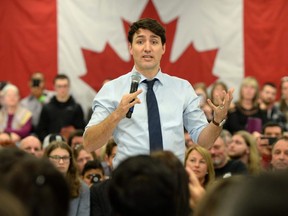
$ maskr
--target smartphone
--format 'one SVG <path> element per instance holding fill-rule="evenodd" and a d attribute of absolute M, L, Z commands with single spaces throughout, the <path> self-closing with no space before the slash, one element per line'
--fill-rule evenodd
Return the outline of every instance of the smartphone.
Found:
<path fill-rule="evenodd" d="M 32 87 L 39 87 L 40 86 L 41 80 L 39 79 L 32 79 Z"/>
<path fill-rule="evenodd" d="M 265 137 L 261 137 L 261 139 L 267 139 L 268 140 L 268 144 L 271 145 L 272 145 L 276 142 L 278 138 L 276 137 L 267 137 L 263 136 Z"/>

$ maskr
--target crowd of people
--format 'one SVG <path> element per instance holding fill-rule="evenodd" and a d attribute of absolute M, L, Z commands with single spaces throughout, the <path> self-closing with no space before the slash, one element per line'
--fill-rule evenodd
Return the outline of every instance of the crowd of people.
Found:
<path fill-rule="evenodd" d="M 0 103 L 0 198 L 0 215 L 15 215 L 34 216 L 54 215 L 85 216 L 116 215 L 120 216 L 149 215 L 181 216 L 254 215 L 261 212 L 261 215 L 282 215 L 286 208 L 286 195 L 288 175 L 288 77 L 283 77 L 279 89 L 274 83 L 268 82 L 260 86 L 255 77 L 246 77 L 242 80 L 237 101 L 233 101 L 233 89 L 229 89 L 223 81 L 216 81 L 209 90 L 204 83 L 191 84 L 185 80 L 170 76 L 161 71 L 160 62 L 166 47 L 165 29 L 155 20 L 146 18 L 132 24 L 128 34 L 129 50 L 134 59 L 134 67 L 130 72 L 118 78 L 105 83 L 95 97 L 88 120 L 85 119 L 83 109 L 69 92 L 71 84 L 69 77 L 64 74 L 55 75 L 53 92 L 45 89 L 45 79 L 43 74 L 39 72 L 33 73 L 29 82 L 31 92 L 28 96 L 21 98 L 17 86 L 7 82 L 1 84 Z M 3 193 L 14 205 L 4 201 Z M 137 88 L 132 91 L 133 82 L 137 82 Z M 277 90 L 282 95 L 277 102 Z M 130 92 L 128 88 L 133 77 Z"/>

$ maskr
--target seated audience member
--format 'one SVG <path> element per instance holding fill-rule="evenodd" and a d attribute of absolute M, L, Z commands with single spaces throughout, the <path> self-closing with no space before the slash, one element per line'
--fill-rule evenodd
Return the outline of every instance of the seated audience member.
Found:
<path fill-rule="evenodd" d="M 266 172 L 261 175 L 246 179 L 233 186 L 229 192 L 225 195 L 218 198 L 220 202 L 217 209 L 216 209 L 215 213 L 209 215 L 218 216 L 253 216 L 257 215 L 266 216 L 279 216 L 286 215 L 286 212 L 288 212 L 287 197 L 288 191 L 288 177 L 287 172 L 274 173 Z M 207 205 L 207 209 L 211 207 L 210 205 Z"/>
<path fill-rule="evenodd" d="M 193 176 L 188 175 L 181 161 L 170 151 L 164 151 L 156 151 L 151 153 L 151 157 L 164 163 L 175 175 L 177 182 L 178 187 L 177 190 L 177 215 L 189 215 L 192 213 L 191 209 L 193 209 L 194 205 L 190 205 L 190 199 L 193 199 L 193 201 L 196 205 L 197 199 L 199 197 L 196 197 L 189 191 L 190 187 L 190 183 L 189 179 Z M 196 186 L 194 182 L 192 183 L 194 189 Z M 193 177 L 197 178 L 195 175 Z M 197 179 L 198 183 L 200 182 Z"/>
<path fill-rule="evenodd" d="M 20 98 L 19 91 L 16 86 L 11 84 L 7 84 L 2 91 L 2 107 L 0 111 L 0 132 L 10 133 L 11 138 L 13 142 L 17 142 L 21 139 L 29 135 L 32 129 L 32 113 L 27 109 L 21 106 L 19 102 Z"/>
<path fill-rule="evenodd" d="M 64 137 L 59 134 L 55 133 L 50 133 L 52 134 L 49 134 L 44 138 L 43 143 L 43 150 L 45 150 L 51 142 L 55 141 L 62 142 L 60 141 L 64 142 L 66 141 Z"/>
<path fill-rule="evenodd" d="M 99 183 L 104 180 L 104 170 L 102 166 L 100 161 L 96 159 L 89 161 L 85 164 L 81 174 L 82 180 L 90 187 L 94 184 Z"/>
<path fill-rule="evenodd" d="M 78 129 L 76 130 L 69 135 L 67 142 L 69 146 L 73 149 L 75 149 L 75 146 L 79 144 L 83 144 L 83 136 L 84 130 L 80 129 Z"/>
<path fill-rule="evenodd" d="M 246 131 L 237 131 L 232 137 L 232 141 L 229 145 L 228 148 L 228 153 L 229 157 L 235 160 L 240 160 L 247 166 L 249 174 L 257 174 L 263 169 L 261 169 L 259 153 L 258 153 L 256 145 L 256 140 L 254 136 L 248 132 Z"/>
<path fill-rule="evenodd" d="M 257 80 L 253 77 L 247 77 L 242 80 L 239 92 L 239 100 L 235 102 L 235 105 L 230 109 L 228 113 L 227 120 L 223 127 L 229 131 L 232 134 L 240 130 L 246 130 L 252 133 L 256 130 L 256 131 L 261 132 L 262 125 L 264 125 L 267 121 L 266 111 L 260 110 L 258 101 L 259 97 L 259 85 Z"/>
<path fill-rule="evenodd" d="M 288 76 L 285 76 L 281 78 L 280 88 L 281 90 L 281 94 L 280 99 L 276 104 L 276 105 L 284 115 L 286 119 L 286 123 L 284 129 L 286 131 L 288 131 Z"/>
<path fill-rule="evenodd" d="M 282 137 L 275 142 L 272 148 L 272 158 L 271 160 L 272 170 L 288 170 L 288 137 Z"/>
<path fill-rule="evenodd" d="M 261 158 L 261 165 L 264 170 L 270 169 L 270 165 L 272 156 L 271 149 L 272 151 L 272 146 L 276 140 L 282 136 L 283 134 L 283 129 L 279 123 L 275 122 L 269 122 L 264 125 L 262 130 L 262 134 L 258 134 L 254 133 L 253 135 L 256 137 L 257 141 L 257 147 L 259 154 Z"/>
<path fill-rule="evenodd" d="M 32 74 L 30 79 L 29 82 L 30 94 L 26 97 L 21 100 L 21 105 L 26 108 L 32 112 L 32 121 L 33 129 L 35 130 L 39 122 L 39 119 L 42 108 L 44 104 L 48 103 L 54 94 L 52 91 L 49 91 L 45 89 L 45 82 L 44 75 L 40 72 L 36 72 Z"/>
<path fill-rule="evenodd" d="M 0 149 L 0 177 L 1 175 L 0 181 L 0 185 L 2 185 L 4 179 L 3 176 L 4 176 L 10 172 L 17 163 L 18 163 L 25 159 L 23 158 L 29 157 L 29 158 L 33 157 L 33 156 L 14 146 L 15 147 L 8 148 L 4 148 Z"/>
<path fill-rule="evenodd" d="M 245 164 L 239 160 L 231 160 L 228 155 L 228 145 L 230 144 L 232 136 L 231 135 L 227 130 L 222 130 L 221 134 L 220 135 L 216 140 L 213 145 L 209 150 L 209 151 L 211 155 L 214 167 L 216 178 L 224 178 L 229 177 L 233 175 L 247 174 L 248 172 L 247 168 Z"/>
<path fill-rule="evenodd" d="M 267 120 L 270 121 L 277 122 L 281 127 L 285 128 L 285 126 L 287 121 L 284 115 L 280 110 L 278 106 L 275 105 L 277 93 L 277 88 L 275 84 L 271 82 L 268 82 L 264 83 L 260 92 L 259 102 L 260 108 L 261 109 L 267 112 Z"/>
<path fill-rule="evenodd" d="M 46 136 L 51 133 L 59 133 L 68 140 L 70 133 L 77 129 L 84 129 L 85 126 L 84 115 L 83 111 L 81 107 L 69 93 L 70 87 L 70 80 L 66 75 L 62 74 L 58 74 L 54 79 L 55 96 L 52 97 L 49 103 L 44 105 L 41 112 L 38 126 L 37 127 L 37 133 L 41 140 Z"/>
<path fill-rule="evenodd" d="M 161 215 L 170 216 L 178 216 L 178 204 L 177 200 L 178 194 L 178 185 L 177 178 L 175 178 L 175 172 L 164 163 L 161 161 L 146 155 L 140 155 L 138 156 L 133 156 L 121 162 L 113 172 L 108 193 L 114 215 L 136 216 L 157 216 Z"/>
<path fill-rule="evenodd" d="M 103 162 L 102 160 L 102 164 L 104 171 L 106 179 L 107 178 L 111 177 L 112 172 L 113 168 L 113 160 L 116 155 L 117 151 L 117 145 L 114 139 L 110 139 L 107 144 L 105 150 L 105 157 Z"/>
<path fill-rule="evenodd" d="M 73 154 L 76 162 L 77 168 L 79 172 L 79 174 L 81 174 L 85 165 L 88 161 L 91 161 L 97 159 L 95 152 L 90 152 L 86 151 L 86 150 L 82 144 L 77 144 L 73 150 Z"/>
<path fill-rule="evenodd" d="M 108 192 L 110 185 L 111 179 L 107 179 L 105 180 L 100 182 L 96 184 L 93 184 L 90 188 L 90 201 L 91 199 L 90 205 L 91 207 L 90 216 L 111 216 L 112 214 L 112 209 L 110 201 L 108 196 Z"/>
<path fill-rule="evenodd" d="M 69 216 L 86 216 L 90 215 L 90 194 L 89 187 L 82 181 L 80 179 L 74 157 L 72 153 L 72 150 L 69 145 L 65 142 L 53 141 L 45 150 L 44 157 L 48 158 L 55 166 L 66 178 L 70 191 L 70 199 Z"/>
<path fill-rule="evenodd" d="M 42 149 L 42 145 L 40 140 L 36 137 L 32 135 L 30 135 L 21 140 L 19 144 L 19 148 L 30 154 L 31 154 L 39 158 L 41 158 L 43 154 Z"/>
<path fill-rule="evenodd" d="M 28 211 L 28 216 L 48 216 L 46 215 L 60 216 L 67 215 L 69 208 L 69 191 L 66 180 L 61 174 L 50 162 L 45 159 L 40 159 L 33 157 L 24 157 L 15 164 L 9 170 L 9 172 L 4 175 L 4 180 L 3 186 L 16 197 L 21 201 Z M 2 174 L 0 178 L 3 178 Z"/>
<path fill-rule="evenodd" d="M 188 149 L 187 149 L 185 157 L 185 166 L 189 166 L 195 174 L 197 177 L 201 185 L 205 188 L 214 181 L 215 177 L 215 174 L 212 160 L 209 151 L 202 147 L 197 145 L 198 146 L 193 146 Z"/>
<path fill-rule="evenodd" d="M 207 188 L 206 192 L 202 197 L 195 209 L 193 216 L 215 216 L 217 212 L 221 209 L 226 208 L 226 204 L 227 200 L 224 198 L 228 197 L 235 196 L 234 191 L 235 188 L 240 184 L 247 179 L 247 176 L 239 175 L 235 175 L 228 178 L 220 179 L 218 179 L 212 184 Z M 222 201 L 225 200 L 225 202 Z"/>

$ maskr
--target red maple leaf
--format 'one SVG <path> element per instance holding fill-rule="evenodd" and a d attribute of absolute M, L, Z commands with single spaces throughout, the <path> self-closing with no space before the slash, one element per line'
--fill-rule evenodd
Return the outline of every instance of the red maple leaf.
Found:
<path fill-rule="evenodd" d="M 160 18 L 151 0 L 149 1 L 141 17 L 149 17 L 158 20 L 166 29 L 166 39 L 167 37 L 166 51 L 161 60 L 161 68 L 163 72 L 188 80 L 189 82 L 193 84 L 197 82 L 205 82 L 208 86 L 215 81 L 216 77 L 212 75 L 212 70 L 217 50 L 212 50 L 201 52 L 196 51 L 192 43 L 189 46 L 176 62 L 171 63 L 169 59 L 170 57 L 172 44 L 176 29 L 177 19 L 167 24 L 162 23 Z M 86 75 L 81 77 L 83 80 L 96 90 L 100 89 L 104 80 L 108 78 L 112 79 L 117 77 L 130 71 L 133 66 L 133 62 L 132 57 L 129 62 L 125 62 L 121 59 L 119 57 L 110 46 L 108 42 L 103 52 L 94 52 L 86 49 L 82 49 L 86 64 L 87 70 Z M 123 20 L 123 22 L 126 32 L 128 32 L 130 23 Z M 128 40 L 127 42 L 127 50 L 128 48 Z"/>

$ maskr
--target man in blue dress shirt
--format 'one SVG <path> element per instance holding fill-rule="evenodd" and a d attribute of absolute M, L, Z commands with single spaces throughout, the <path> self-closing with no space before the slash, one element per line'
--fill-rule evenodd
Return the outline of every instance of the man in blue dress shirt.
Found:
<path fill-rule="evenodd" d="M 145 82 L 147 80 L 157 79 L 153 87 L 157 99 L 161 125 L 163 144 L 163 149 L 172 151 L 178 158 L 184 161 L 185 148 L 184 127 L 189 133 L 193 141 L 198 144 L 207 148 L 211 147 L 221 131 L 232 97 L 233 90 L 229 90 L 228 93 L 224 92 L 224 101 L 219 95 L 217 103 L 221 106 L 215 106 L 209 99 L 208 102 L 214 112 L 214 120 L 208 123 L 204 113 L 199 106 L 201 99 L 196 94 L 192 86 L 188 81 L 166 74 L 161 71 L 160 64 L 162 56 L 165 52 L 166 46 L 166 42 L 165 29 L 155 20 L 148 18 L 144 18 L 132 24 L 128 33 L 129 51 L 134 60 L 134 66 L 132 71 L 113 80 L 105 84 L 97 94 L 93 102 L 93 113 L 84 133 L 84 144 L 87 150 L 93 151 L 101 147 L 107 143 L 112 135 L 118 146 L 117 153 L 113 162 L 114 167 L 126 158 L 133 155 L 144 154 L 150 154 L 149 140 L 148 121 L 146 98 L 147 86 Z M 129 93 L 131 77 L 135 72 L 140 74 L 141 78 L 139 82 L 139 86 L 137 91 L 133 93 Z M 127 111 L 135 105 L 134 111 L 131 118 L 126 118 Z"/>

